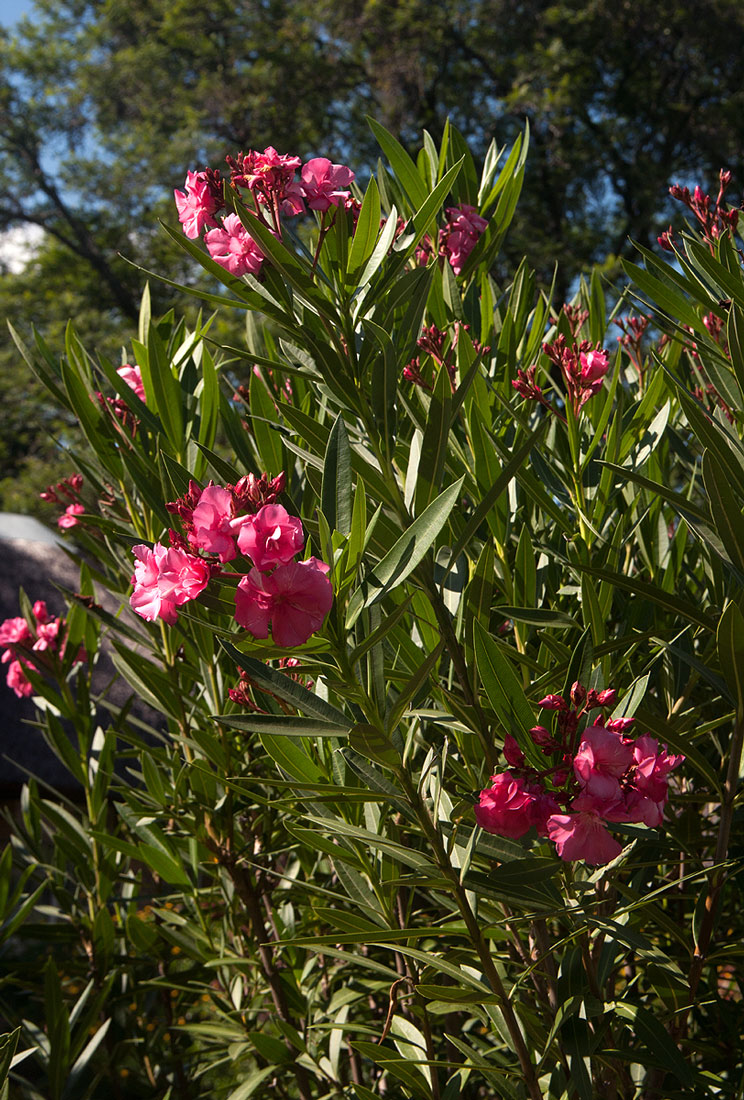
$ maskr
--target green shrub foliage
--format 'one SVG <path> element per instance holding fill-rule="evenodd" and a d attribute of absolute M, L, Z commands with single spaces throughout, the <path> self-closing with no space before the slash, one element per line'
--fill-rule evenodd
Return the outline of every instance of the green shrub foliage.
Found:
<path fill-rule="evenodd" d="M 13 334 L 19 353 L 56 402 L 77 419 L 86 447 L 56 498 L 81 580 L 60 622 L 22 593 L 19 617 L 2 626 L 10 684 L 37 704 L 35 729 L 67 767 L 81 797 L 65 797 L 29 777 L 1 864 L 0 1009 L 8 1034 L 0 1051 L 5 1093 L 25 1100 L 323 1098 L 570 1100 L 741 1096 L 744 1010 L 737 972 L 741 951 L 739 785 L 744 717 L 744 279 L 731 212 L 687 195 L 699 225 L 626 267 L 630 285 L 609 316 L 600 277 L 582 280 L 571 303 L 549 300 L 524 262 L 502 286 L 489 276 L 519 199 L 528 141 L 488 154 L 481 172 L 452 127 L 438 149 L 428 136 L 415 163 L 385 130 L 372 124 L 384 158 L 363 192 L 336 165 L 304 167 L 238 157 L 227 180 L 195 175 L 182 198 L 203 214 L 191 237 L 167 231 L 214 279 L 191 287 L 214 313 L 190 329 L 172 314 L 152 318 L 146 292 L 125 368 L 89 354 L 70 325 L 61 359 L 40 339 Z M 214 314 L 245 315 L 245 343 L 220 347 Z M 117 705 L 94 669 L 105 651 L 131 699 Z M 314 210 L 298 220 L 279 205 L 293 196 Z"/>

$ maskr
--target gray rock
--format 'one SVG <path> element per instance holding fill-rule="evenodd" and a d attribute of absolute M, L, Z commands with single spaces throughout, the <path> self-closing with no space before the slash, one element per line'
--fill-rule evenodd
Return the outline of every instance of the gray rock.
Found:
<path fill-rule="evenodd" d="M 0 552 L 4 566 L 0 573 L 0 621 L 20 614 L 18 592 L 22 587 L 31 601 L 45 600 L 52 615 L 64 615 L 67 611 L 63 597 L 54 584 L 76 591 L 79 586 L 79 570 L 64 551 L 62 539 L 34 518 L 11 513 L 0 513 Z M 30 699 L 19 699 L 5 683 L 5 666 L 0 666 L 0 758 L 0 800 L 16 799 L 29 772 L 53 788 L 69 796 L 78 795 L 79 789 L 68 772 L 47 745 L 40 731 L 27 723 L 38 720 L 38 712 Z M 93 678 L 93 691 L 101 691 L 116 674 L 105 644 Z M 133 692 L 120 678 L 106 694 L 118 706 L 122 706 Z M 162 717 L 138 702 L 132 709 L 136 716 L 156 728 L 162 728 Z M 101 707 L 97 720 L 106 729 L 112 717 L 106 708 Z M 116 603 L 104 593 L 96 597 L 111 611 L 116 611 Z"/>

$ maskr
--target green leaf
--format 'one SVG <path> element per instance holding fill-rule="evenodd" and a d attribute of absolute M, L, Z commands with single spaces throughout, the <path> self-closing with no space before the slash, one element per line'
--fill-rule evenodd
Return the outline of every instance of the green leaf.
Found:
<path fill-rule="evenodd" d="M 263 468 L 271 475 L 278 475 L 284 468 L 284 453 L 278 415 L 273 398 L 272 398 L 263 379 L 253 372 L 250 382 L 250 418 L 255 440 Z"/>
<path fill-rule="evenodd" d="M 353 624 L 362 608 L 378 601 L 394 586 L 401 583 L 418 566 L 444 526 L 462 491 L 463 477 L 438 496 L 411 525 L 374 569 L 350 601 L 347 618 L 347 627 Z"/>
<path fill-rule="evenodd" d="M 221 640 L 221 645 L 234 662 L 244 669 L 247 674 L 257 685 L 303 712 L 320 720 L 345 729 L 349 729 L 349 723 L 342 712 L 302 685 L 293 680 L 290 675 L 273 669 L 264 663 L 241 652 L 229 642 Z"/>
<path fill-rule="evenodd" d="M 350 283 L 354 283 L 361 267 L 365 264 L 372 254 L 380 232 L 380 217 L 381 213 L 379 191 L 374 175 L 370 180 L 361 208 L 354 233 L 352 244 L 349 252 L 347 269 Z"/>
<path fill-rule="evenodd" d="M 719 621 L 717 633 L 717 649 L 724 678 L 736 701 L 737 722 L 744 722 L 744 616 L 735 603 L 729 603 Z"/>
<path fill-rule="evenodd" d="M 387 453 L 391 452 L 394 442 L 395 426 L 396 422 L 395 405 L 397 395 L 398 367 L 395 347 L 389 335 L 382 327 L 368 319 L 364 323 L 364 327 L 371 332 L 382 350 L 382 357 L 375 357 L 371 370 L 371 401 L 373 415 Z"/>
<path fill-rule="evenodd" d="M 615 587 L 628 591 L 645 600 L 649 600 L 673 614 L 676 618 L 681 617 L 710 631 L 715 631 L 715 620 L 681 597 L 667 593 L 655 585 L 608 570 L 596 568 L 573 562 L 574 568 L 608 583 Z"/>
<path fill-rule="evenodd" d="M 387 1047 L 360 1040 L 354 1040 L 350 1045 L 361 1054 L 377 1063 L 385 1072 L 393 1076 L 415 1095 L 425 1100 L 431 1100 L 432 1094 L 431 1089 L 421 1072 L 413 1068 L 412 1063 Z"/>
<path fill-rule="evenodd" d="M 387 735 L 372 725 L 365 723 L 360 723 L 352 727 L 349 733 L 349 746 L 360 755 L 377 763 L 388 769 L 396 769 L 401 764 L 401 758 Z"/>
<path fill-rule="evenodd" d="M 140 364 L 147 397 L 150 404 L 154 404 L 162 422 L 166 434 L 177 455 L 182 454 L 184 447 L 184 429 L 181 384 L 172 371 L 165 347 L 155 324 L 151 322 L 148 336 L 147 355 L 142 358 Z"/>
<path fill-rule="evenodd" d="M 250 714 L 213 715 L 214 720 L 224 726 L 254 732 L 267 732 L 278 736 L 301 737 L 307 736 L 316 737 L 345 737 L 349 731 L 349 725 L 341 726 L 319 719 L 290 717 L 285 715 Z"/>
<path fill-rule="evenodd" d="M 654 1064 L 660 1064 L 688 1087 L 693 1087 L 696 1079 L 692 1069 L 684 1059 L 679 1049 L 659 1020 L 649 1010 L 617 1000 L 614 1007 L 615 1014 L 630 1022 L 643 1052 L 648 1052 L 653 1055 Z M 642 1064 L 643 1058 L 637 1059 Z"/>
<path fill-rule="evenodd" d="M 418 513 L 425 509 L 438 492 L 444 472 L 448 449 L 452 397 L 449 374 L 445 365 L 440 365 L 431 399 L 422 441 L 415 492 L 415 508 Z"/>
<path fill-rule="evenodd" d="M 744 311 L 733 303 L 729 311 L 727 326 L 727 339 L 732 366 L 741 390 L 744 395 Z"/>
<path fill-rule="evenodd" d="M 269 733 L 261 733 L 260 737 L 262 745 L 268 754 L 281 769 L 300 783 L 304 781 L 314 784 L 319 784 L 327 782 L 327 777 L 314 762 L 299 741 Z"/>
<path fill-rule="evenodd" d="M 723 468 L 710 451 L 706 450 L 703 456 L 703 477 L 709 499 L 712 517 L 716 529 L 733 564 L 744 574 L 744 518 L 739 501 Z"/>
<path fill-rule="evenodd" d="M 342 415 L 339 414 L 330 433 L 325 453 L 321 495 L 321 507 L 331 530 L 337 530 L 345 535 L 350 535 L 352 518 L 352 494 L 351 453 L 346 429 Z"/>
<path fill-rule="evenodd" d="M 478 672 L 492 708 L 507 732 L 512 734 L 531 763 L 538 768 L 543 768 L 544 758 L 532 741 L 527 731 L 535 724 L 534 712 L 513 669 L 491 636 L 476 619 L 474 623 L 474 645 Z"/>
<path fill-rule="evenodd" d="M 420 175 L 416 166 L 400 143 L 380 124 L 372 118 L 367 117 L 368 124 L 408 197 L 414 210 L 422 206 L 428 197 L 429 191 L 426 183 Z"/>
<path fill-rule="evenodd" d="M 182 864 L 175 856 L 168 853 L 153 844 L 139 844 L 137 848 L 138 857 L 153 870 L 168 884 L 191 887 L 191 881 Z"/>
<path fill-rule="evenodd" d="M 248 1074 L 241 1084 L 226 1097 L 226 1100 L 247 1100 L 257 1092 L 268 1078 L 275 1077 L 277 1072 L 276 1066 L 272 1064 L 268 1067 L 256 1070 Z"/>

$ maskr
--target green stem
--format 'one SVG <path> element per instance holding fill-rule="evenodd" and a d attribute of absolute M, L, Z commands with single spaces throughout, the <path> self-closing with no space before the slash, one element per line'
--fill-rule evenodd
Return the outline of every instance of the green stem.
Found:
<path fill-rule="evenodd" d="M 535 1069 L 526 1046 L 519 1023 L 493 959 L 487 942 L 483 936 L 458 874 L 449 860 L 439 832 L 431 818 L 419 792 L 404 769 L 399 768 L 397 774 L 430 844 L 440 870 L 449 881 L 459 909 L 484 972 L 495 994 L 499 998 L 501 1011 L 522 1071 L 524 1082 L 531 1100 L 543 1100 L 543 1094 L 538 1081 Z"/>

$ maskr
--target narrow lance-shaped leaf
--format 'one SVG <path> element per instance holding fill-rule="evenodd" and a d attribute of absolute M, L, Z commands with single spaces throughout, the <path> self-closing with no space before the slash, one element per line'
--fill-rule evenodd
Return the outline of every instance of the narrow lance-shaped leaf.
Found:
<path fill-rule="evenodd" d="M 351 453 L 343 416 L 339 414 L 330 433 L 325 453 L 321 497 L 322 509 L 331 530 L 335 529 L 346 535 L 351 532 L 352 504 Z"/>
<path fill-rule="evenodd" d="M 462 490 L 463 477 L 438 496 L 411 525 L 374 569 L 364 583 L 354 594 L 349 604 L 347 627 L 353 623 L 363 607 L 377 601 L 396 584 L 401 583 L 419 564 L 444 526 Z"/>
<path fill-rule="evenodd" d="M 544 765 L 544 759 L 527 732 L 535 723 L 533 708 L 527 700 L 522 687 L 509 662 L 488 632 L 483 627 L 477 619 L 473 625 L 475 654 L 479 674 L 490 703 L 505 731 L 514 736 L 528 760 L 540 770 Z"/>

